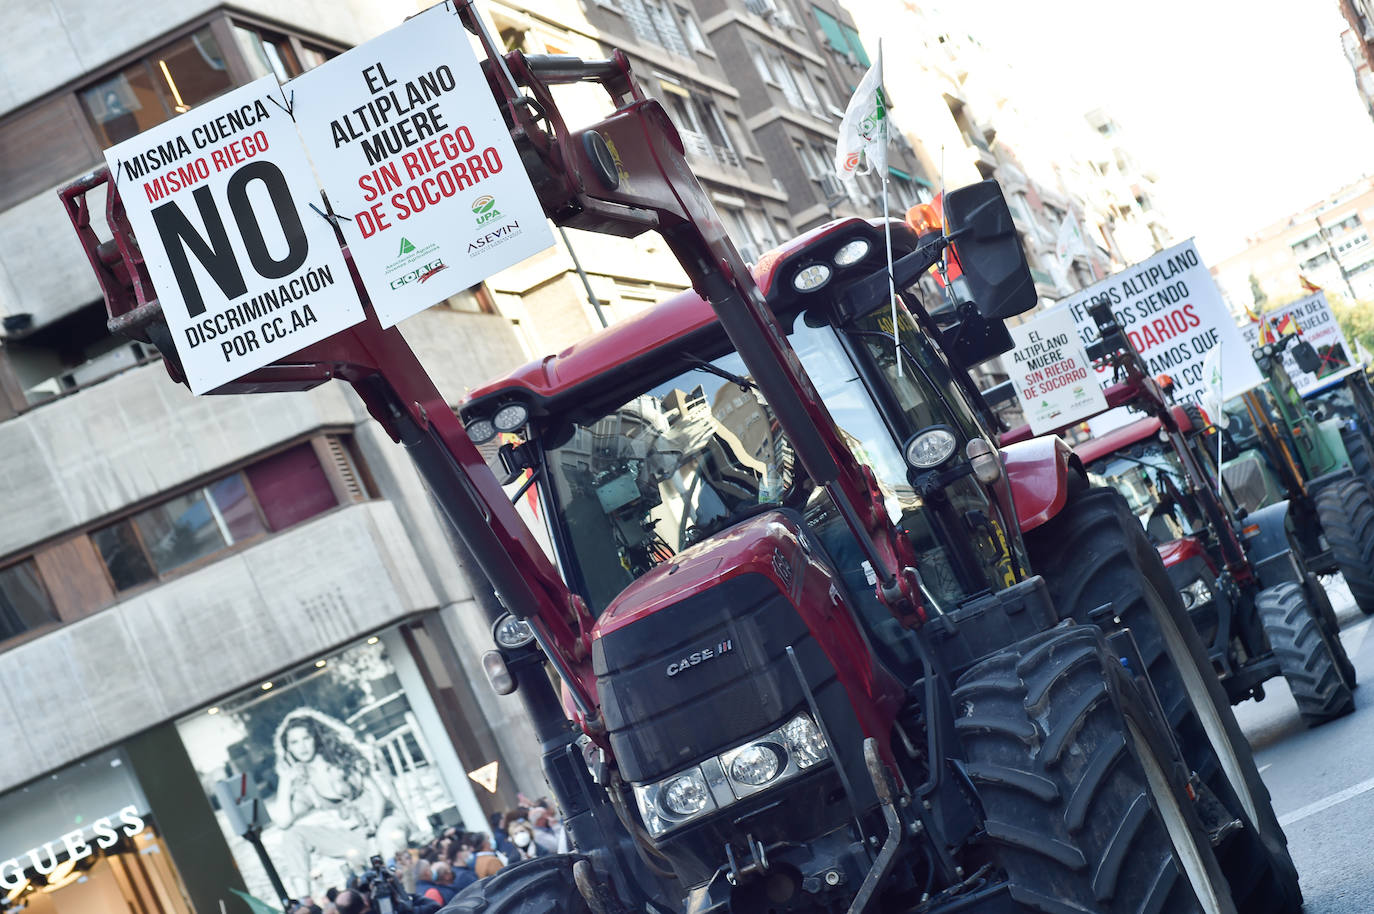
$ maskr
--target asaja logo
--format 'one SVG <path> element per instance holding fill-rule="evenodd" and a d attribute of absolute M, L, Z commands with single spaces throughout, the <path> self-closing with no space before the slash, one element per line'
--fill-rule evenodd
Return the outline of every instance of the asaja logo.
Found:
<path fill-rule="evenodd" d="M 412 252 L 415 250 L 415 246 L 406 238 L 402 237 L 398 254 L 399 257 Z"/>
<path fill-rule="evenodd" d="M 488 223 L 501 217 L 501 212 L 495 207 L 495 198 L 490 195 L 482 195 L 474 200 L 470 207 L 476 218 L 476 224 L 480 226 Z"/>

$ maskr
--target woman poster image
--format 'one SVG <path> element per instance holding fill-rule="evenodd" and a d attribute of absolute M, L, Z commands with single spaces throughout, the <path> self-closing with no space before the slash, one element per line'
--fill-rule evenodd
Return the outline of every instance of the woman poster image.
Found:
<path fill-rule="evenodd" d="M 325 886 L 338 884 L 341 870 L 361 871 L 372 854 L 387 856 L 406 846 L 411 827 L 351 731 L 341 721 L 310 708 L 296 708 L 284 716 L 275 731 L 273 746 L 276 755 L 277 791 L 269 807 L 275 827 L 263 836 L 277 846 L 271 850 L 289 890 L 307 894 L 320 879 Z"/>

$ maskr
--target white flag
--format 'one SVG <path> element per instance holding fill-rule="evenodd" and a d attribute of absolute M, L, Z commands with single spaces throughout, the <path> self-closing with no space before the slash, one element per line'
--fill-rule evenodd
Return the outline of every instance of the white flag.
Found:
<path fill-rule="evenodd" d="M 884 175 L 887 170 L 887 146 L 889 134 L 886 99 L 882 83 L 882 49 L 880 43 L 876 60 L 861 80 L 849 102 L 839 128 L 839 136 L 834 164 L 838 176 L 847 183 L 853 182 L 856 175 L 876 172 Z"/>
<path fill-rule="evenodd" d="M 1201 406 L 1215 426 L 1225 428 L 1229 423 L 1229 417 L 1225 414 L 1224 406 L 1221 349 L 1221 345 L 1219 341 L 1207 354 L 1202 365 L 1203 379 L 1206 387 L 1201 396 Z"/>
<path fill-rule="evenodd" d="M 1088 254 L 1082 234 L 1072 213 L 1066 213 L 1060 224 L 1056 245 L 1056 256 L 1061 266 L 1066 268 L 1075 253 Z"/>

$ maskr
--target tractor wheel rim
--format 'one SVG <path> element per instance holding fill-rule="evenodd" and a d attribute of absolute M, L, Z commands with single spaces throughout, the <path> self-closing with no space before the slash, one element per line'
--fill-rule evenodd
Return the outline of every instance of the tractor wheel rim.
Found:
<path fill-rule="evenodd" d="M 1135 723 L 1127 720 L 1128 729 L 1139 751 L 1139 760 L 1147 781 L 1156 808 L 1162 819 L 1176 858 L 1205 914 L 1222 914 L 1227 910 L 1218 894 L 1213 880 L 1209 874 L 1202 851 L 1165 774 Z"/>
<path fill-rule="evenodd" d="M 1242 766 L 1204 680 L 1181 634 L 1168 613 L 1162 612 L 1157 615 L 1168 654 L 1183 680 L 1186 692 L 1221 765 L 1223 772 L 1243 807 L 1251 828 L 1257 828 L 1259 821 L 1258 810 Z"/>

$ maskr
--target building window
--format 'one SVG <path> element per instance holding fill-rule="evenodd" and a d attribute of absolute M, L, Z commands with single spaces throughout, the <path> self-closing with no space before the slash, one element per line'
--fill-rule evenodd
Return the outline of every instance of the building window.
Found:
<path fill-rule="evenodd" d="M 313 446 L 307 441 L 214 482 L 168 500 L 108 526 L 92 531 L 90 536 L 107 569 L 116 591 L 124 591 L 160 578 L 221 551 L 292 526 L 331 509 L 340 502 Z"/>
<path fill-rule="evenodd" d="M 711 53 L 711 49 L 691 12 L 686 8 L 678 5 L 677 12 L 683 26 L 683 32 L 688 45 L 695 51 L 707 53 Z"/>
<path fill-rule="evenodd" d="M 640 40 L 656 45 L 683 57 L 690 57 L 686 41 L 670 7 L 659 0 L 620 0 L 619 8 Z"/>
<path fill-rule="evenodd" d="M 80 92 L 79 97 L 102 145 L 107 147 L 133 136 L 229 89 L 232 83 L 223 54 L 207 26 L 169 44 Z"/>
<path fill-rule="evenodd" d="M 851 27 L 842 23 L 832 15 L 813 5 L 812 12 L 825 36 L 827 44 L 836 52 L 866 67 L 871 64 L 857 32 Z"/>
<path fill-rule="evenodd" d="M 319 65 L 334 56 L 334 52 L 293 41 L 286 35 L 235 23 L 232 27 L 236 42 L 255 79 L 273 73 L 281 82 L 285 82 Z"/>
<path fill-rule="evenodd" d="M 48 594 L 41 581 L 37 570 L 31 559 L 0 569 L 0 642 L 21 633 L 56 621 L 57 615 Z"/>

